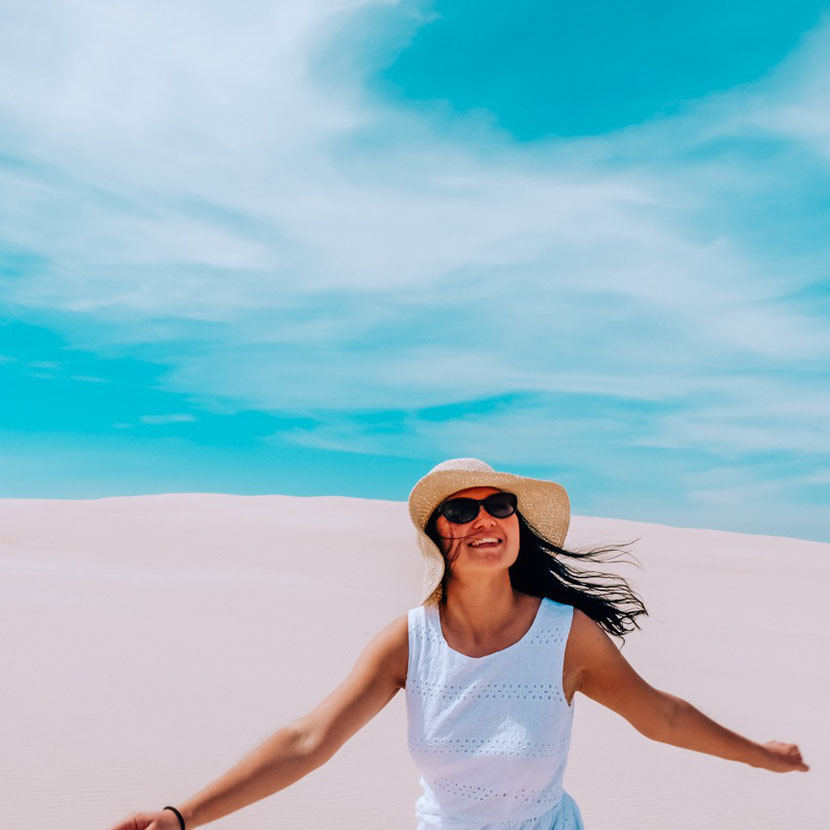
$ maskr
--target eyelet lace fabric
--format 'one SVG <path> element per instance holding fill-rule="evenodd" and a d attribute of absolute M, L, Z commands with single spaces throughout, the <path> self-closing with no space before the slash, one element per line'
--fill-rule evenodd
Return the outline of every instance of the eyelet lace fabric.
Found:
<path fill-rule="evenodd" d="M 544 598 L 530 629 L 521 640 L 502 650 L 480 657 L 471 657 L 451 649 L 444 639 L 437 605 L 422 605 L 409 610 L 409 658 L 406 691 L 409 751 L 420 770 L 422 793 L 415 805 L 418 830 L 585 830 L 578 807 L 562 786 L 570 743 L 574 707 L 566 702 L 562 684 L 565 647 L 573 615 L 573 607 Z"/>

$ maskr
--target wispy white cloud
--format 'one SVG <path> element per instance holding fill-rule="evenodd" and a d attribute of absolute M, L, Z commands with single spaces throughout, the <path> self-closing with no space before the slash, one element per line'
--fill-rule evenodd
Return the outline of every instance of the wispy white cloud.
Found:
<path fill-rule="evenodd" d="M 191 414 L 179 413 L 171 413 L 173 414 L 155 415 L 143 415 L 138 419 L 143 423 L 154 425 L 165 425 L 174 423 L 193 422 L 197 420 L 196 416 Z"/>
<path fill-rule="evenodd" d="M 629 475 L 630 453 L 646 448 L 683 451 L 738 461 L 750 454 L 767 452 L 794 453 L 820 462 L 830 454 L 830 436 L 825 426 L 830 420 L 830 396 L 818 390 L 810 397 L 796 380 L 722 377 L 677 378 L 674 385 L 667 385 L 662 396 L 653 396 L 653 381 L 643 382 L 643 391 L 622 388 L 617 378 L 599 376 L 572 378 L 555 374 L 547 394 L 533 400 L 522 399 L 487 411 L 466 413 L 438 419 L 413 410 L 379 429 L 377 421 L 346 419 L 336 413 L 320 416 L 318 424 L 279 433 L 279 439 L 314 448 L 392 456 L 469 456 L 491 458 L 504 463 L 536 464 L 543 458 L 555 459 L 557 464 L 592 465 L 623 476 Z M 608 459 L 619 450 L 629 460 L 612 472 Z M 584 395 L 596 395 L 597 402 L 592 408 L 578 397 Z M 656 405 L 647 410 L 636 405 L 650 400 Z M 568 408 L 592 414 L 567 416 Z M 598 402 L 615 398 L 615 404 Z"/>
<path fill-rule="evenodd" d="M 825 11 L 821 25 L 806 34 L 797 50 L 776 70 L 762 87 L 761 94 L 752 96 L 740 120 L 747 129 L 755 129 L 796 141 L 824 156 L 825 160 L 830 160 L 830 114 L 826 105 L 830 91 L 830 73 L 828 69 L 830 51 L 830 12 Z"/>

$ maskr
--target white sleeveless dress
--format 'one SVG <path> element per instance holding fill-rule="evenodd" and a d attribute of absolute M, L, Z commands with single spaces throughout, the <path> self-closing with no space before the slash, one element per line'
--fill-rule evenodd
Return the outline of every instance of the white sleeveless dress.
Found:
<path fill-rule="evenodd" d="M 443 635 L 437 604 L 423 605 L 408 610 L 409 652 L 406 692 L 409 751 L 420 771 L 422 792 L 415 805 L 418 830 L 585 830 L 579 808 L 561 786 L 570 744 L 573 709 L 566 701 L 562 687 L 564 653 L 574 608 L 544 597 L 532 625 L 522 639 L 507 648 L 482 657 L 469 657 L 449 647 Z"/>

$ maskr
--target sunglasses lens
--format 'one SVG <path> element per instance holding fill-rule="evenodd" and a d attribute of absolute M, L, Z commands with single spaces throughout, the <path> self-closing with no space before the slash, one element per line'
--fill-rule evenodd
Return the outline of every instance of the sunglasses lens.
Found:
<path fill-rule="evenodd" d="M 457 523 L 466 523 L 471 521 L 478 515 L 479 509 L 479 501 L 469 498 L 456 498 L 448 501 L 443 504 L 441 510 L 443 514 L 450 522 Z"/>
<path fill-rule="evenodd" d="M 485 499 L 483 503 L 486 510 L 493 516 L 497 518 L 504 518 L 508 517 L 514 513 L 517 505 L 517 500 L 514 494 L 506 492 L 493 494 Z"/>
<path fill-rule="evenodd" d="M 500 492 L 491 495 L 480 501 L 475 499 L 462 497 L 449 500 L 441 506 L 440 511 L 450 522 L 460 524 L 471 522 L 478 516 L 480 503 L 488 513 L 497 518 L 507 518 L 515 512 L 517 505 L 517 498 L 514 493 Z"/>

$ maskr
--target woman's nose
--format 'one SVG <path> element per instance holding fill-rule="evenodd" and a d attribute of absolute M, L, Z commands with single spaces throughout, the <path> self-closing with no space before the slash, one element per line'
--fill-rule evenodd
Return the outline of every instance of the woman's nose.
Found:
<path fill-rule="evenodd" d="M 483 505 L 479 505 L 479 513 L 473 521 L 473 526 L 493 526 L 497 521 L 485 510 Z"/>

